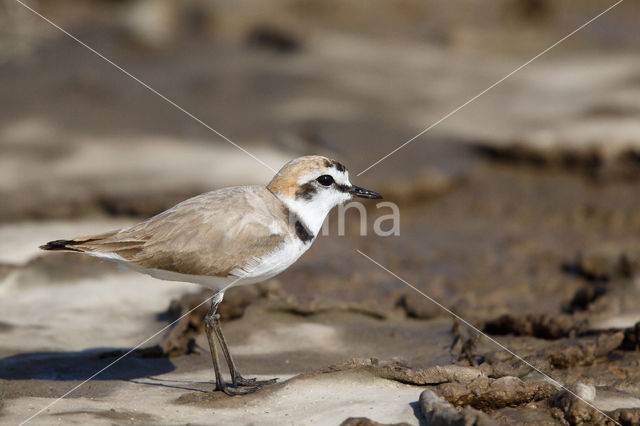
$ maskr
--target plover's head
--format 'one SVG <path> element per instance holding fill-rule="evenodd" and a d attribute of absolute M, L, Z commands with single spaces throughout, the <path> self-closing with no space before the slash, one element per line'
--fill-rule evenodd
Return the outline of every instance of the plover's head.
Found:
<path fill-rule="evenodd" d="M 304 156 L 287 163 L 275 176 L 267 187 L 273 193 L 284 202 L 291 211 L 300 217 L 316 236 L 326 216 L 332 208 L 354 197 L 379 199 L 383 197 L 378 193 L 355 186 L 349 180 L 348 170 L 340 163 L 322 156 Z"/>

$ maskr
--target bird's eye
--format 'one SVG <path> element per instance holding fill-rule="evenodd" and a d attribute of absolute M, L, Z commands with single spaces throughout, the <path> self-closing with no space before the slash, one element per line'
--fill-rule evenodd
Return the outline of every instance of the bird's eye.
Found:
<path fill-rule="evenodd" d="M 334 181 L 333 177 L 329 175 L 320 175 L 316 180 L 322 185 L 326 186 L 330 186 Z"/>

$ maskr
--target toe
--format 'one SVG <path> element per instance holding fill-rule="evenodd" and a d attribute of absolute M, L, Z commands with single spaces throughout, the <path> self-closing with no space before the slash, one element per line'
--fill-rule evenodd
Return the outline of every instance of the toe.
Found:
<path fill-rule="evenodd" d="M 263 385 L 257 385 L 250 387 L 245 387 L 239 388 L 235 386 L 229 386 L 225 384 L 221 386 L 216 386 L 215 391 L 221 391 L 230 396 L 246 395 L 257 391 L 261 389 Z"/>
<path fill-rule="evenodd" d="M 239 386 L 245 386 L 264 385 L 271 384 L 275 383 L 278 379 L 276 378 L 265 380 L 257 380 L 256 378 L 246 379 L 241 376 L 237 376 L 239 377 L 236 377 L 235 384 Z"/>

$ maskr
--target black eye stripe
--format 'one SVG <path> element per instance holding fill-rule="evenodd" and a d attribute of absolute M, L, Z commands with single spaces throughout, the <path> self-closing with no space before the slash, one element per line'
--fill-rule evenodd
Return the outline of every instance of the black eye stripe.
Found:
<path fill-rule="evenodd" d="M 325 187 L 330 187 L 334 188 L 338 191 L 348 193 L 352 189 L 351 185 L 348 185 L 337 183 L 331 175 L 321 175 L 313 181 L 310 181 L 304 184 L 299 187 L 295 194 L 295 199 L 300 199 L 311 200 L 319 190 L 317 183 Z"/>
<path fill-rule="evenodd" d="M 349 192 L 351 188 L 349 185 L 340 184 L 336 184 L 335 186 L 338 191 L 345 192 Z"/>
<path fill-rule="evenodd" d="M 297 199 L 301 198 L 307 200 L 311 200 L 314 196 L 318 190 L 317 186 L 312 183 L 314 182 L 309 182 L 299 187 L 301 188 L 299 188 L 296 192 L 295 197 Z"/>

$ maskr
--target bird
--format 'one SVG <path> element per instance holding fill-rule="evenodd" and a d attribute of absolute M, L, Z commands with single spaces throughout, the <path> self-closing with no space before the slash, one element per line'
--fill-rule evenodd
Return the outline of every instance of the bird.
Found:
<path fill-rule="evenodd" d="M 310 155 L 294 159 L 283 166 L 266 186 L 254 185 L 227 187 L 194 196 L 142 222 L 117 230 L 101 234 L 51 241 L 41 246 L 42 250 L 76 252 L 116 262 L 142 273 L 164 280 L 195 283 L 214 290 L 210 308 L 204 319 L 204 327 L 210 349 L 216 383 L 213 391 L 221 391 L 231 396 L 254 392 L 278 379 L 264 380 L 246 379 L 239 373 L 230 353 L 221 329 L 218 307 L 229 287 L 258 283 L 278 275 L 294 263 L 314 242 L 328 213 L 335 207 L 353 198 L 382 199 L 379 193 L 351 184 L 347 167 L 336 161 L 320 155 Z M 216 345 L 216 340 L 221 349 L 231 377 L 231 383 L 227 384 L 222 378 Z"/>

